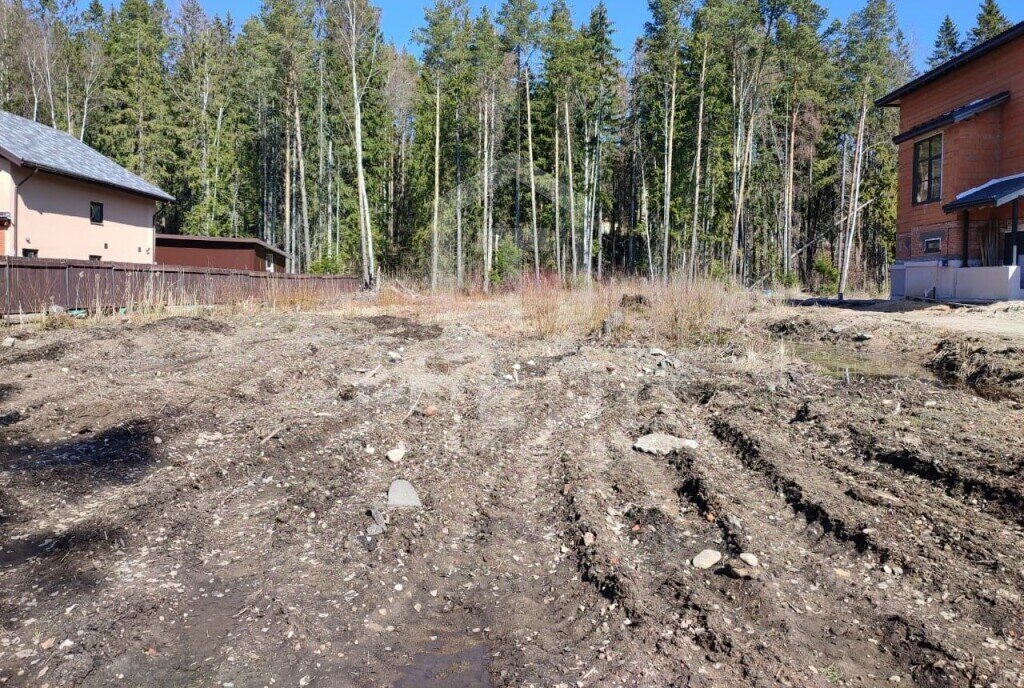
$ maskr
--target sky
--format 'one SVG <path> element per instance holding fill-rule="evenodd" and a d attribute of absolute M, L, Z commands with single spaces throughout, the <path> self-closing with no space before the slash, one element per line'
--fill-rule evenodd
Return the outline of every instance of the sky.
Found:
<path fill-rule="evenodd" d="M 972 28 L 981 0 L 897 0 L 896 4 L 900 22 L 910 44 L 918 67 L 923 67 L 932 47 L 939 25 L 948 12 L 964 34 Z M 411 39 L 412 31 L 422 24 L 423 8 L 433 4 L 433 0 L 375 0 L 374 4 L 382 9 L 382 28 L 386 36 L 397 45 L 417 50 Z M 617 31 L 616 42 L 622 52 L 621 57 L 626 58 L 636 38 L 642 31 L 647 17 L 646 0 L 606 0 L 610 17 Z M 259 0 L 204 0 L 203 4 L 211 14 L 224 14 L 230 11 L 238 24 L 259 9 Z M 829 11 L 833 19 L 843 20 L 863 6 L 865 0 L 819 0 Z M 569 0 L 577 24 L 585 21 L 597 0 Z M 1024 12 L 1017 8 L 1022 0 L 999 0 L 1000 7 L 1012 22 L 1024 21 Z M 501 0 L 469 0 L 476 9 L 487 6 L 496 12 Z M 543 7 L 549 4 L 544 0 L 538 3 Z"/>

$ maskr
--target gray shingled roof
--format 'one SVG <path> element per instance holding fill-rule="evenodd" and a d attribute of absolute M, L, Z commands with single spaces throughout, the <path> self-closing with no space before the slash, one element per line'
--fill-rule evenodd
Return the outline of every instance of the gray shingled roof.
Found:
<path fill-rule="evenodd" d="M 162 201 L 171 202 L 175 199 L 154 185 L 135 175 L 72 136 L 53 128 L 0 110 L 0 154 L 20 166 L 99 184 Z"/>

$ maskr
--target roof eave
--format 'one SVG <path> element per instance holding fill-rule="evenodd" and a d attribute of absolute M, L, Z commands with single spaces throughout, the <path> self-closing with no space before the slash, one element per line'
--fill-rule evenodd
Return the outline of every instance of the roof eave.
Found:
<path fill-rule="evenodd" d="M 961 210 L 971 210 L 981 208 L 996 206 L 996 199 L 992 198 L 988 198 L 971 202 L 959 201 L 955 201 L 942 207 L 946 215 Z"/>
<path fill-rule="evenodd" d="M 1024 22 L 1021 22 L 999 35 L 931 70 L 875 101 L 875 107 L 899 107 L 904 96 L 958 69 L 968 63 L 1024 35 Z"/>
<path fill-rule="evenodd" d="M 23 166 L 23 162 L 20 157 L 19 157 L 4 147 L 0 146 L 0 157 L 5 158 L 16 165 Z"/>
<path fill-rule="evenodd" d="M 1008 90 L 995 95 L 966 104 L 932 120 L 923 123 L 893 138 L 893 142 L 898 145 L 907 141 L 927 135 L 951 125 L 967 121 L 979 115 L 1001 106 L 1010 100 L 1011 94 Z"/>

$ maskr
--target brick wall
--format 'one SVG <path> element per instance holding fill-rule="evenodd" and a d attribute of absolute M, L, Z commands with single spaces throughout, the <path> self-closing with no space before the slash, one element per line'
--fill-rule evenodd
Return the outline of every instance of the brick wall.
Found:
<path fill-rule="evenodd" d="M 1024 37 L 999 48 L 950 74 L 904 97 L 901 104 L 901 131 L 906 131 L 965 104 L 1006 91 L 1011 92 L 1011 99 L 1003 105 L 964 122 L 951 125 L 940 132 L 931 132 L 918 140 L 941 133 L 943 137 L 943 179 L 941 201 L 923 205 L 913 205 L 913 152 L 915 140 L 904 142 L 899 149 L 899 187 L 897 241 L 897 259 L 904 260 L 927 258 L 962 259 L 962 218 L 960 214 L 947 215 L 942 208 L 962 193 L 993 179 L 1024 173 Z M 948 237 L 939 256 L 924 254 L 923 237 L 936 233 Z M 989 210 L 972 211 L 972 225 L 983 226 L 991 217 Z M 1001 208 L 996 216 L 1000 223 L 1009 223 L 1010 208 Z M 970 259 L 981 259 L 980 244 L 972 240 Z"/>

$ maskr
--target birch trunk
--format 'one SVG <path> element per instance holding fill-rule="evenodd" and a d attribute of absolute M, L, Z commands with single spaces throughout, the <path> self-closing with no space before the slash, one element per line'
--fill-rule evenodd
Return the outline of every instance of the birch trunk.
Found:
<path fill-rule="evenodd" d="M 572 152 L 572 139 L 570 122 L 569 105 L 567 100 L 564 105 L 566 141 L 567 169 L 569 181 L 568 185 L 570 198 L 569 206 L 570 216 L 571 251 L 572 265 L 572 273 L 574 281 L 578 276 L 578 264 L 576 210 L 574 175 Z"/>
<path fill-rule="evenodd" d="M 483 260 L 483 287 L 485 294 L 490 292 L 490 257 L 491 253 L 488 216 L 488 204 L 490 175 L 489 158 L 490 134 L 490 119 L 489 115 L 490 109 L 490 96 L 488 92 L 481 107 L 482 163 L 482 194 L 481 198 L 482 222 L 481 232 Z"/>
<path fill-rule="evenodd" d="M 285 123 L 286 136 L 284 180 L 284 225 L 283 230 L 286 247 L 287 259 L 286 271 L 294 273 L 294 248 L 291 243 L 291 199 L 292 195 L 291 186 L 292 164 L 292 140 L 290 127 Z"/>
<path fill-rule="evenodd" d="M 798 109 L 794 104 L 789 124 L 787 151 L 787 163 L 785 187 L 783 250 L 783 269 L 784 275 L 788 275 L 792 270 L 792 254 L 794 199 L 796 127 L 799 113 Z"/>
<path fill-rule="evenodd" d="M 669 240 L 671 221 L 670 215 L 671 209 L 672 175 L 674 146 L 677 88 L 678 66 L 673 66 L 673 71 L 670 89 L 669 109 L 666 115 L 667 127 L 666 131 L 664 183 L 663 216 L 663 237 L 662 270 L 663 283 L 667 284 L 669 279 Z"/>
<path fill-rule="evenodd" d="M 695 176 L 693 206 L 693 218 L 691 230 L 690 259 L 689 274 L 691 280 L 695 280 L 697 271 L 698 230 L 699 226 L 701 180 L 701 168 L 706 82 L 706 76 L 709 45 L 706 38 L 703 47 L 701 72 L 699 82 L 699 96 L 697 120 L 696 153 L 694 172 Z"/>
<path fill-rule="evenodd" d="M 298 94 L 298 89 L 293 90 L 294 104 L 295 131 L 296 141 L 296 156 L 298 164 L 299 186 L 302 209 L 303 253 L 303 259 L 302 270 L 308 270 L 312 260 L 309 226 L 309 218 L 308 201 L 305 170 L 305 156 L 302 141 L 301 119 Z"/>
<path fill-rule="evenodd" d="M 359 86 L 357 68 L 358 57 L 357 16 L 354 4 L 349 2 L 349 43 L 348 47 L 349 75 L 351 81 L 353 104 L 353 130 L 355 151 L 360 233 L 360 240 L 364 286 L 370 289 L 374 285 L 376 273 L 372 226 L 368 200 L 363 147 L 362 114 L 361 104 L 362 96 Z"/>
<path fill-rule="evenodd" d="M 558 117 L 558 105 L 556 99 L 555 104 L 554 149 L 554 224 L 555 246 L 555 260 L 560 283 L 564 284 L 564 267 L 562 263 L 560 228 L 561 215 L 560 210 L 560 144 L 559 127 L 557 123 Z"/>
<path fill-rule="evenodd" d="M 436 78 L 435 101 L 434 171 L 433 217 L 432 226 L 431 261 L 430 279 L 432 292 L 436 292 L 438 284 L 439 238 L 440 175 L 440 76 Z"/>
<path fill-rule="evenodd" d="M 464 270 L 463 259 L 463 249 L 462 186 L 462 164 L 460 108 L 456 106 L 456 113 L 456 201 L 456 283 L 459 290 L 463 288 L 463 276 Z"/>
<path fill-rule="evenodd" d="M 653 251 L 650 227 L 649 194 L 646 179 L 646 173 L 641 163 L 641 211 L 643 220 L 649 272 L 650 279 L 653 283 L 656 277 L 653 256 Z"/>
<path fill-rule="evenodd" d="M 539 283 L 541 277 L 537 207 L 536 184 L 535 175 L 531 100 L 530 87 L 531 80 L 529 67 L 527 65 L 524 70 L 526 97 L 526 119 L 528 143 L 528 159 L 530 180 L 531 214 L 535 271 L 535 277 Z"/>
<path fill-rule="evenodd" d="M 868 100 L 867 91 L 865 91 L 858 129 L 855 151 L 855 155 L 850 206 L 851 210 L 848 222 L 838 295 L 840 302 L 844 299 L 852 253 L 852 249 L 856 234 L 857 223 L 860 211 L 859 202 L 863 162 L 864 141 L 868 108 Z"/>

